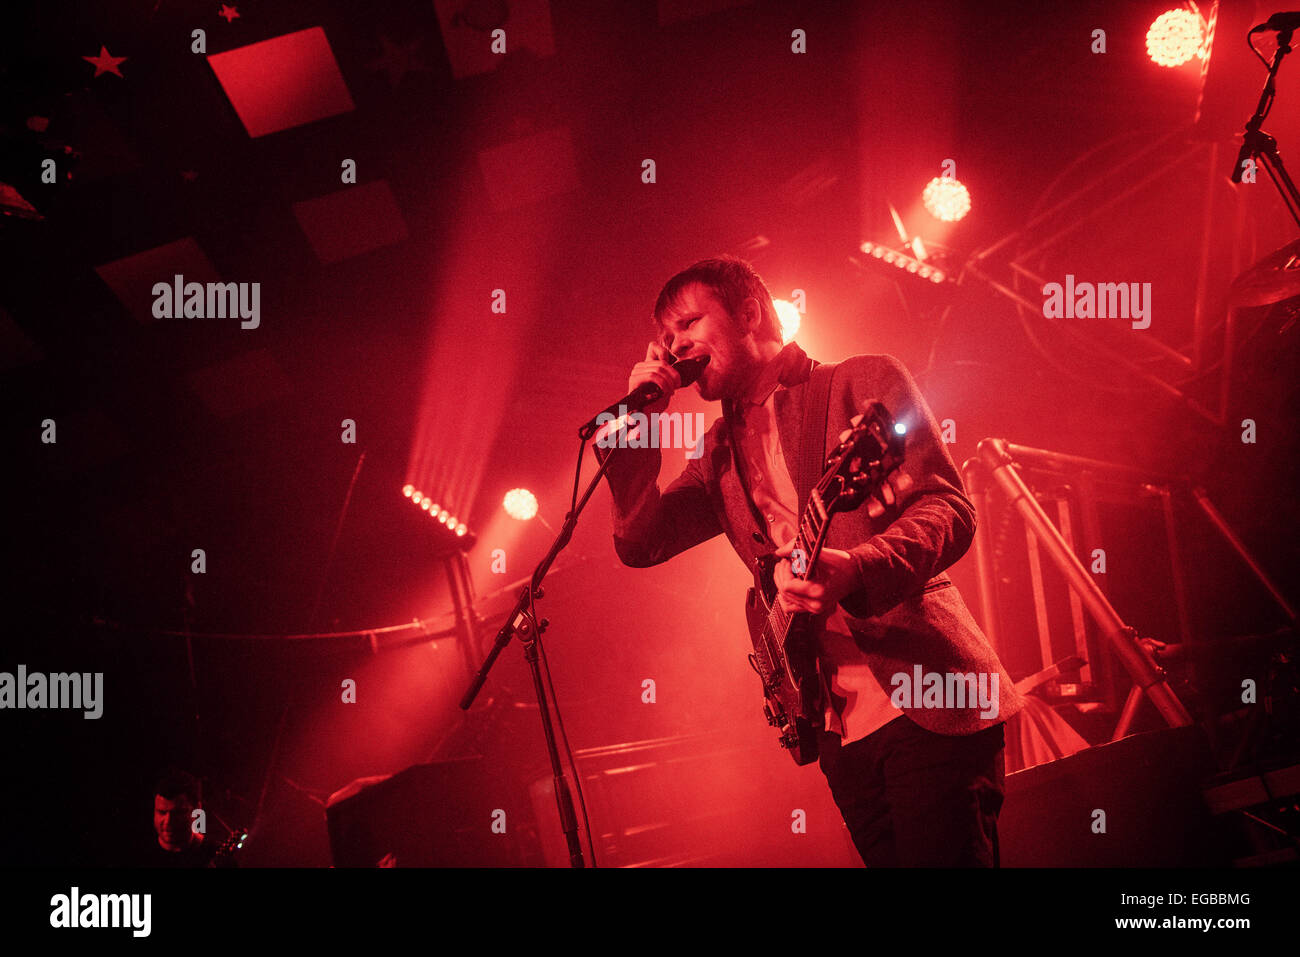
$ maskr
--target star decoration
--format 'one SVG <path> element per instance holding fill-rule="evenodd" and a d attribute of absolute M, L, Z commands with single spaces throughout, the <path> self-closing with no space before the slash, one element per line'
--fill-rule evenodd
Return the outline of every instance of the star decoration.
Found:
<path fill-rule="evenodd" d="M 228 23 L 241 16 L 236 7 L 223 4 L 217 16 L 226 18 Z"/>
<path fill-rule="evenodd" d="M 383 52 L 381 57 L 369 64 L 369 69 L 382 71 L 387 74 L 390 83 L 395 89 L 406 73 L 418 70 L 426 70 L 427 66 L 414 53 L 422 42 L 419 38 L 407 44 L 394 43 L 388 37 L 381 34 L 379 38 Z"/>
<path fill-rule="evenodd" d="M 122 78 L 118 65 L 128 59 L 124 57 L 114 57 L 110 55 L 105 46 L 101 45 L 101 51 L 97 57 L 85 56 L 81 58 L 96 66 L 95 78 L 104 73 L 110 72 Z"/>

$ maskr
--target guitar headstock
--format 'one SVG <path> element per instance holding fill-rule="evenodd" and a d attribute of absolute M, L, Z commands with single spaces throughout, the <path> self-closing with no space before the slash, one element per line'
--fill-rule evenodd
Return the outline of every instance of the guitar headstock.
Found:
<path fill-rule="evenodd" d="M 888 484 L 890 475 L 903 463 L 906 429 L 894 420 L 882 403 L 872 400 L 864 410 L 850 420 L 849 428 L 840 434 L 840 442 L 827 458 L 827 469 L 818 488 L 820 500 L 827 514 L 856 509 L 868 499 L 876 500 L 878 493 L 884 491 L 885 504 L 892 504 L 900 481 L 896 481 L 892 489 Z M 873 512 L 883 511 L 883 507 L 877 499 Z"/>

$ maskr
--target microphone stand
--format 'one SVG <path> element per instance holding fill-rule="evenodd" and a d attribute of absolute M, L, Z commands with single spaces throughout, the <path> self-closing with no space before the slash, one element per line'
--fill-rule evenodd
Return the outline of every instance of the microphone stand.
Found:
<path fill-rule="evenodd" d="M 1254 158 L 1266 171 L 1281 194 L 1284 202 L 1296 223 L 1300 226 L 1300 193 L 1284 167 L 1275 138 L 1259 129 L 1270 110 L 1275 94 L 1275 83 L 1282 59 L 1292 51 L 1291 42 L 1294 29 L 1278 30 L 1277 46 L 1256 111 L 1246 125 L 1243 140 L 1231 178 L 1232 183 L 1241 184 L 1243 176 L 1243 164 L 1247 158 Z"/>
<path fill-rule="evenodd" d="M 548 700 L 539 664 L 540 637 L 550 625 L 548 619 L 535 617 L 534 601 L 543 597 L 542 581 L 561 551 L 569 543 L 581 513 L 609 466 L 615 449 L 610 450 L 582 496 L 569 511 L 560 530 L 546 555 L 536 567 L 527 586 L 522 588 L 516 603 L 496 637 L 495 641 L 460 702 L 461 710 L 468 710 L 482 687 L 493 664 L 514 636 L 518 636 L 523 643 L 524 656 L 530 668 L 552 769 L 558 810 L 569 852 L 571 868 L 585 867 L 572 796 L 558 753 Z M 580 447 L 578 470 L 580 474 L 585 438 Z"/>

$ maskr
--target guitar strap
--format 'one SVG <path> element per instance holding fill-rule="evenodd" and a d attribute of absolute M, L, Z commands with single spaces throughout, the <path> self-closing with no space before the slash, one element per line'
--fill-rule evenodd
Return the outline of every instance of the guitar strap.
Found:
<path fill-rule="evenodd" d="M 839 363 L 817 364 L 812 370 L 804 391 L 800 432 L 799 447 L 792 477 L 798 497 L 798 516 L 803 516 L 812 488 L 825 472 L 826 447 L 825 443 L 829 412 L 829 404 L 833 375 Z"/>

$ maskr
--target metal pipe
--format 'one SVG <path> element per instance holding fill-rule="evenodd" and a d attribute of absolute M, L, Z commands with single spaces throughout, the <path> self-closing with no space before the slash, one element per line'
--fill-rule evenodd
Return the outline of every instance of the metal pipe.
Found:
<path fill-rule="evenodd" d="M 1144 691 L 1171 728 L 1193 724 L 1191 715 L 1169 687 L 1149 651 L 1138 642 L 1134 630 L 1123 621 L 1055 528 L 1020 475 L 1003 439 L 984 439 L 979 444 L 977 452 L 992 475 L 1029 527 L 1033 529 L 1049 555 L 1081 598 L 1136 684 Z"/>

